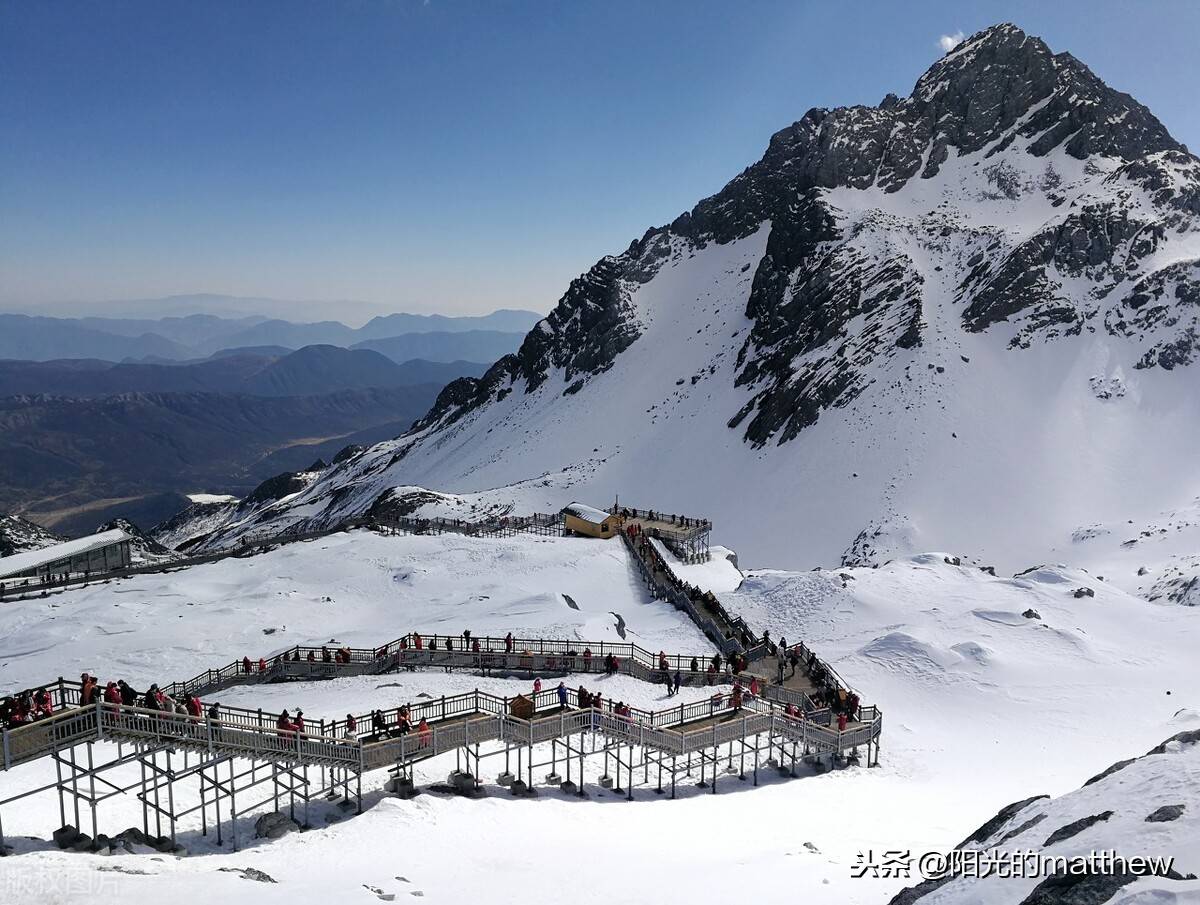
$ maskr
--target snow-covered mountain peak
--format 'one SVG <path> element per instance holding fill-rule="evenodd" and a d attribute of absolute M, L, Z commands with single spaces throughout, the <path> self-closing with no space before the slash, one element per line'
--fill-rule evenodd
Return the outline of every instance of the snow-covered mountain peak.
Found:
<path fill-rule="evenodd" d="M 481 378 L 453 381 L 411 433 L 332 466 L 294 495 L 247 510 L 208 543 L 222 545 L 261 525 L 320 527 L 369 511 L 396 487 L 417 486 L 470 497 L 474 504 L 544 511 L 579 497 L 603 504 L 614 497 L 711 516 L 743 554 L 778 565 L 835 564 L 845 551 L 861 563 L 864 546 L 890 554 L 947 548 L 1015 572 L 1064 543 L 1079 525 L 1145 518 L 1195 496 L 1194 462 L 1183 451 L 1200 439 L 1197 396 L 1184 385 L 1200 346 L 1200 164 L 1143 105 L 1104 83 L 1082 63 L 1009 24 L 974 34 L 930 68 L 906 99 L 890 95 L 878 106 L 812 110 L 771 137 L 762 158 L 667 226 L 655 227 L 572 282 L 552 312 Z"/>

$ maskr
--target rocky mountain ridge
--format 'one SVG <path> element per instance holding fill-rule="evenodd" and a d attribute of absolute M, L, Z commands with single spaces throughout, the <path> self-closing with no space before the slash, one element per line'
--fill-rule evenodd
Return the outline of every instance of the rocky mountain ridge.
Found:
<path fill-rule="evenodd" d="M 866 562 L 919 549 L 956 549 L 1017 570 L 1088 522 L 1138 517 L 1180 504 L 1174 495 L 1196 474 L 1184 450 L 1198 414 L 1181 372 L 1196 355 L 1200 250 L 1200 164 L 1142 104 L 1105 84 L 1079 61 L 1010 25 L 997 25 L 969 38 L 927 70 L 906 99 L 888 95 L 878 106 L 813 110 L 772 137 L 763 158 L 669 225 L 649 230 L 620 254 L 604 258 L 571 284 L 555 309 L 482 377 L 454 380 L 412 432 L 331 469 L 293 500 L 263 508 L 252 521 L 319 526 L 365 512 L 396 485 L 502 497 L 524 509 L 544 509 L 581 496 L 603 504 L 618 494 L 680 511 L 707 511 L 730 532 L 725 538 L 792 565 L 831 564 L 866 536 Z M 806 515 L 795 539 L 776 529 L 778 519 L 798 510 Z M 1176 435 L 1168 445 L 1149 443 L 1166 418 Z M 1019 528 L 1035 505 L 1042 516 L 1035 530 Z M 237 541 L 234 527 L 215 543 Z"/>

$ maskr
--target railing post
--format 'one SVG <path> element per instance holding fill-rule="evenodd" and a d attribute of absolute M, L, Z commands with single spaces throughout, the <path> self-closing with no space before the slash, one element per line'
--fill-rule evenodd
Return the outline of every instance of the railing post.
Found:
<path fill-rule="evenodd" d="M 11 756 L 9 736 L 10 730 L 6 728 L 2 730 L 3 754 L 4 766 L 5 772 L 11 768 Z"/>
<path fill-rule="evenodd" d="M 103 712 L 102 707 L 103 703 L 102 699 L 97 699 L 95 704 L 97 728 L 97 735 L 101 740 L 103 737 L 103 724 L 102 726 Z"/>

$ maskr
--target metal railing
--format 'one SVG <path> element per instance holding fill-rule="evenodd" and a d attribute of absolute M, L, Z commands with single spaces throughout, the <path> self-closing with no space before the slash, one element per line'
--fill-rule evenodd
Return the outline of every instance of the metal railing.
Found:
<path fill-rule="evenodd" d="M 533 716 L 528 720 L 511 715 L 513 700 L 479 691 L 408 703 L 402 707 L 353 716 L 354 728 L 345 720 L 309 722 L 303 731 L 280 727 L 277 718 L 260 710 L 222 706 L 217 718 L 104 702 L 82 707 L 77 705 L 77 690 L 63 685 L 56 690 L 66 709 L 45 719 L 3 732 L 3 762 L 5 770 L 79 743 L 107 738 L 142 743 L 169 743 L 175 747 L 290 763 L 345 767 L 355 772 L 410 762 L 489 740 L 529 746 L 589 730 L 672 754 L 685 754 L 768 731 L 777 731 L 804 742 L 806 749 L 839 753 L 878 738 L 883 718 L 876 707 L 862 713 L 871 720 L 839 732 L 829 726 L 829 714 L 815 711 L 806 717 L 790 717 L 768 698 L 744 696 L 736 708 L 732 693 L 717 691 L 710 699 L 657 711 L 629 707 L 624 714 L 615 713 L 612 699 L 582 709 L 577 689 L 549 689 L 532 696 Z M 400 713 L 407 714 L 407 728 L 400 727 Z M 382 726 L 375 725 L 375 713 L 382 714 Z"/>

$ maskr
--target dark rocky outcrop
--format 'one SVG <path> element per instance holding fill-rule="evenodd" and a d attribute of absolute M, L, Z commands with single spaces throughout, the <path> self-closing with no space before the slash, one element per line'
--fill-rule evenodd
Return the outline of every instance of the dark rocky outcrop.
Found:
<path fill-rule="evenodd" d="M 1186 809 L 1186 805 L 1182 804 L 1172 804 L 1159 807 L 1145 818 L 1145 822 L 1169 822 L 1180 818 Z"/>
<path fill-rule="evenodd" d="M 1106 821 L 1115 813 L 1110 810 L 1082 818 L 1061 827 L 1050 834 L 1043 843 L 1043 847 L 1047 847 L 1070 838 L 1098 823 Z"/>
<path fill-rule="evenodd" d="M 1117 892 L 1137 879 L 1139 875 L 1126 871 L 1107 874 L 1099 873 L 1073 874 L 1059 873 L 1045 879 L 1019 905 L 1101 905 L 1110 901 Z"/>
<path fill-rule="evenodd" d="M 255 822 L 255 837 L 260 838 L 276 839 L 300 829 L 299 825 L 285 814 L 278 812 L 272 812 L 261 815 Z"/>
<path fill-rule="evenodd" d="M 335 454 L 331 460 L 331 464 L 337 465 L 348 460 L 364 450 L 364 446 L 357 444 L 351 444 L 344 447 Z"/>
<path fill-rule="evenodd" d="M 1016 815 L 1035 802 L 1048 799 L 1048 795 L 1038 795 L 1008 805 L 1000 809 L 997 814 L 986 822 L 959 844 L 958 848 L 962 848 L 972 843 L 982 843 L 986 841 L 998 831 Z"/>
<path fill-rule="evenodd" d="M 278 500 L 305 489 L 310 482 L 296 473 L 286 472 L 263 481 L 242 501 L 244 506 L 251 506 Z"/>

